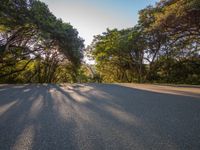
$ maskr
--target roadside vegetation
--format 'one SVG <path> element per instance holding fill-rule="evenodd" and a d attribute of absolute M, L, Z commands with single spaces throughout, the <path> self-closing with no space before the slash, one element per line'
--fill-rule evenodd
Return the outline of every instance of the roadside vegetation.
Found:
<path fill-rule="evenodd" d="M 76 82 L 77 73 L 79 68 L 81 64 L 81 60 L 83 56 L 83 41 L 78 35 L 78 31 L 72 27 L 69 23 L 65 23 L 60 19 L 58 19 L 53 15 L 45 4 L 39 1 L 35 0 L 2 0 L 0 7 L 0 77 L 0 83 L 25 83 L 29 82 L 33 83 L 72 82 Z"/>
<path fill-rule="evenodd" d="M 64 23 L 61 19 L 57 19 L 49 10 L 46 4 L 36 0 L 2 0 L 0 7 L 0 83 L 51 83 L 74 82 L 147 82 L 166 83 L 189 84 L 200 84 L 200 0 L 161 0 L 154 6 L 149 6 L 139 12 L 139 19 L 138 24 L 131 28 L 121 30 L 115 29 L 109 29 L 104 33 L 95 36 L 91 45 L 84 49 L 83 40 L 78 36 L 78 32 L 73 26 L 68 23 Z M 90 65 L 83 63 L 83 54 L 85 50 L 88 57 L 95 60 L 96 64 Z"/>
<path fill-rule="evenodd" d="M 162 0 L 154 6 L 149 6 L 139 12 L 139 20 L 137 25 L 132 28 L 120 30 L 114 29 L 115 30 L 110 30 L 100 35 L 96 36 L 92 44 L 88 49 L 90 56 L 96 60 L 96 67 L 100 76 L 104 82 L 146 82 L 177 83 L 196 84 L 200 84 L 200 0 Z"/>

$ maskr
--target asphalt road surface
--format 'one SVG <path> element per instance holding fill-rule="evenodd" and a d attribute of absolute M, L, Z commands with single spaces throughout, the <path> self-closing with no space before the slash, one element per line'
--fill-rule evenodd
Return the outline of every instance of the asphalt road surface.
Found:
<path fill-rule="evenodd" d="M 85 84 L 63 85 L 48 84 L 46 85 L 33 84 L 31 85 L 0 85 L 0 150 L 93 150 L 200 150 L 200 88 L 176 87 L 152 85 L 140 85 L 126 84 L 122 85 L 116 84 Z"/>

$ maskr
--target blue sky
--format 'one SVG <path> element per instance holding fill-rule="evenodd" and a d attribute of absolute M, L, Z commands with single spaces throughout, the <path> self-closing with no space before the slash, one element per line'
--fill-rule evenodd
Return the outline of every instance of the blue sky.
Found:
<path fill-rule="evenodd" d="M 138 11 L 144 8 L 149 5 L 153 5 L 159 0 L 40 0 L 46 3 L 51 11 L 56 17 L 61 18 L 65 22 L 69 22 L 78 30 L 81 37 L 85 40 L 85 44 L 88 45 L 91 43 L 94 35 L 100 34 L 106 30 L 106 28 L 116 28 L 120 29 L 124 28 L 133 27 L 137 23 L 138 17 Z"/>

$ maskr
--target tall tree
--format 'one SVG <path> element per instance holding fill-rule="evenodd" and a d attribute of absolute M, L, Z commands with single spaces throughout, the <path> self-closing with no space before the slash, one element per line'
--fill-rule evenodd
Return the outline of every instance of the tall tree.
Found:
<path fill-rule="evenodd" d="M 38 76 L 38 82 L 52 82 L 56 81 L 55 76 L 58 65 L 64 64 L 72 65 L 74 72 L 79 68 L 81 61 L 82 57 L 83 41 L 78 35 L 77 30 L 73 28 L 73 26 L 67 23 L 63 23 L 62 20 L 58 19 L 51 13 L 46 4 L 36 0 L 17 0 L 13 1 L 7 0 L 3 0 L 0 9 L 0 65 L 0 77 L 5 77 L 9 76 L 8 79 L 16 77 L 16 73 L 26 71 L 30 63 L 36 65 L 31 77 Z M 17 64 L 23 64 L 25 65 L 19 68 L 17 67 L 22 66 Z M 27 60 L 27 63 L 21 63 Z"/>

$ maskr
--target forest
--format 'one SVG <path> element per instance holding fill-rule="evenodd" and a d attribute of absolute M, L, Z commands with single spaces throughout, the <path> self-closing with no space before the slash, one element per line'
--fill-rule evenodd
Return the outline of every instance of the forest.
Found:
<path fill-rule="evenodd" d="M 135 26 L 125 29 L 107 29 L 107 31 L 94 37 L 92 44 L 85 48 L 83 39 L 79 35 L 78 31 L 69 23 L 64 22 L 53 15 L 46 4 L 37 0 L 2 0 L 0 7 L 0 83 L 53 83 L 96 82 L 110 83 L 115 82 L 163 83 L 188 84 L 200 84 L 200 0 L 161 0 L 153 6 L 148 6 L 138 12 L 139 16 L 138 22 Z M 86 64 L 83 59 L 86 56 L 95 61 L 95 64 Z"/>

